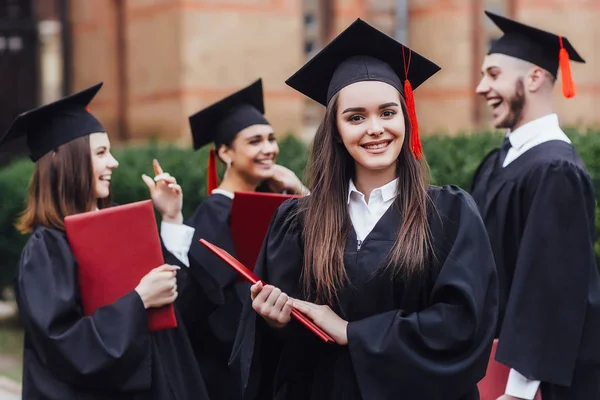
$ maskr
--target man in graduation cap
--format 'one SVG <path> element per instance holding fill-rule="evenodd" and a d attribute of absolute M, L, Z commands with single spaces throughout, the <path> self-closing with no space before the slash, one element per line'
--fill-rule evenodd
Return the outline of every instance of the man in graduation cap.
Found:
<path fill-rule="evenodd" d="M 552 105 L 552 95 L 560 66 L 563 94 L 570 99 L 575 93 L 568 61 L 584 62 L 566 38 L 543 31 L 486 11 L 487 16 L 505 33 L 491 48 L 483 63 L 481 81 L 476 90 L 492 108 L 494 127 L 508 130 L 502 146 L 488 154 L 476 171 L 471 190 L 485 222 L 493 248 L 500 282 L 500 311 L 499 315 L 497 361 L 511 368 L 503 399 L 532 399 L 540 389 L 543 399 L 600 399 L 600 284 L 594 251 L 595 223 L 594 189 L 586 167 L 560 126 Z"/>

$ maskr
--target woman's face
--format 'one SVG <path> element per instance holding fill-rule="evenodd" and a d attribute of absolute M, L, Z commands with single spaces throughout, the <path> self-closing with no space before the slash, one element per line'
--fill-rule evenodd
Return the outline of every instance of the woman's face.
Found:
<path fill-rule="evenodd" d="M 231 162 L 231 167 L 246 180 L 257 184 L 264 180 L 271 178 L 274 172 L 274 167 L 279 150 L 272 127 L 269 125 L 252 125 L 239 132 L 229 147 L 222 145 L 220 153 L 220 158 L 226 162 Z"/>
<path fill-rule="evenodd" d="M 113 156 L 110 151 L 110 142 L 107 133 L 92 133 L 89 138 L 94 184 L 94 195 L 96 199 L 100 199 L 108 197 L 110 194 L 110 184 L 112 171 L 118 167 L 118 162 Z"/>
<path fill-rule="evenodd" d="M 386 83 L 375 81 L 363 81 L 346 86 L 338 94 L 338 108 L 336 114 L 337 126 L 340 137 L 345 147 L 355 162 L 357 174 L 361 170 L 370 172 L 395 170 L 397 160 L 402 149 L 405 136 L 405 123 L 398 90 Z"/>

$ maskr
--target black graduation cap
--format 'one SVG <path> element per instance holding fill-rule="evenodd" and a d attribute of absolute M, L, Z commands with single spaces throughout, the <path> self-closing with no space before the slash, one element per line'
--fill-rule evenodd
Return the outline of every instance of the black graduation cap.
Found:
<path fill-rule="evenodd" d="M 214 142 L 217 148 L 224 143 L 230 142 L 238 132 L 252 125 L 263 124 L 270 125 L 264 116 L 264 108 L 262 79 L 259 79 L 250 85 L 209 106 L 189 117 L 189 121 L 195 150 L 200 148 L 209 143 Z"/>
<path fill-rule="evenodd" d="M 357 19 L 286 81 L 288 85 L 321 104 L 327 106 L 332 97 L 344 87 L 356 82 L 373 80 L 388 83 L 405 96 L 411 119 L 412 131 L 411 148 L 419 159 L 421 150 L 418 138 L 418 125 L 414 108 L 414 100 L 412 91 L 440 70 L 439 66 L 421 55 L 360 19 Z"/>
<path fill-rule="evenodd" d="M 485 13 L 497 26 L 503 32 L 503 36 L 496 41 L 491 47 L 488 54 L 503 54 L 530 62 L 546 70 L 557 78 L 559 64 L 561 69 L 563 85 L 563 90 L 565 97 L 573 97 L 575 93 L 570 70 L 569 60 L 585 63 L 585 61 L 572 46 L 567 38 L 530 26 L 490 12 L 485 10 Z"/>
<path fill-rule="evenodd" d="M 246 128 L 253 125 L 270 125 L 264 116 L 264 106 L 262 80 L 260 78 L 252 84 L 211 105 L 189 117 L 189 121 L 193 139 L 194 150 L 197 150 L 207 144 L 214 142 L 217 149 L 221 144 L 231 142 L 237 133 Z M 212 147 L 209 154 L 207 176 L 208 180 L 207 185 L 208 196 L 217 187 L 218 181 L 215 151 Z"/>
<path fill-rule="evenodd" d="M 104 83 L 101 82 L 86 89 L 43 106 L 25 112 L 18 115 L 11 126 L 0 139 L 0 145 L 10 142 L 24 136 L 30 153 L 31 160 L 35 162 L 51 151 L 77 138 L 98 132 L 106 132 L 98 120 L 89 112 L 89 104 Z"/>

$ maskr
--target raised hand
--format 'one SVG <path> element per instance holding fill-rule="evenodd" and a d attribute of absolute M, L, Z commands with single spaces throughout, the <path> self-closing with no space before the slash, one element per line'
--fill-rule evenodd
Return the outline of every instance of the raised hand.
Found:
<path fill-rule="evenodd" d="M 183 205 L 183 195 L 181 186 L 177 184 L 176 178 L 172 177 L 169 173 L 163 171 L 158 161 L 153 159 L 153 167 L 155 175 L 154 179 L 144 174 L 142 178 L 148 187 L 152 199 L 155 207 L 162 216 L 163 221 L 179 224 L 183 223 L 182 207 Z"/>

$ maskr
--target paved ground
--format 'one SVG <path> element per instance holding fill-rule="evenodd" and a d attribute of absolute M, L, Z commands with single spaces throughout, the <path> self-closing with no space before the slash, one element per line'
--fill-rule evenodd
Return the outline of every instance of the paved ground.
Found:
<path fill-rule="evenodd" d="M 21 400 L 21 389 L 20 385 L 9 379 L 4 377 L 0 376 L 0 399 L 5 400 Z"/>
<path fill-rule="evenodd" d="M 11 317 L 15 312 L 16 311 L 14 306 L 12 303 L 0 301 L 0 319 Z"/>
<path fill-rule="evenodd" d="M 21 400 L 21 385 L 18 383 L 4 376 L 0 375 L 0 400 Z M 13 316 L 16 310 L 12 303 L 4 302 L 0 301 L 0 319 L 9 318 Z M 15 363 L 19 364 L 14 358 L 7 355 L 0 354 L 0 370 L 15 367 Z"/>

